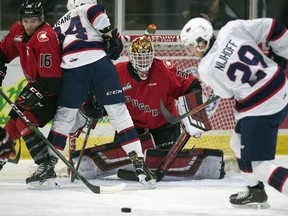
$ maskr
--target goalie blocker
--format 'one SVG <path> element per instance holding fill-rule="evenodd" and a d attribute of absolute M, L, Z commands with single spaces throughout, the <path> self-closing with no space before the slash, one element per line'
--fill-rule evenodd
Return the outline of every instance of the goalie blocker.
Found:
<path fill-rule="evenodd" d="M 181 151 L 166 173 L 164 180 L 201 179 L 219 179 L 223 178 L 225 173 L 224 171 L 223 152 L 220 150 L 197 148 Z M 116 174 L 119 169 L 131 170 L 132 177 L 128 176 L 128 180 L 134 180 L 139 181 L 135 177 L 133 166 L 129 158 L 121 147 L 119 142 L 112 142 L 104 145 L 91 147 L 86 149 L 79 168 L 79 172 L 88 179 L 98 178 L 110 175 Z M 139 137 L 141 141 L 146 163 L 149 169 L 153 171 L 157 170 L 158 166 L 169 151 L 166 149 L 155 149 L 153 138 L 149 132 Z M 80 151 L 76 151 L 72 155 L 72 161 L 76 164 L 79 157 Z"/>

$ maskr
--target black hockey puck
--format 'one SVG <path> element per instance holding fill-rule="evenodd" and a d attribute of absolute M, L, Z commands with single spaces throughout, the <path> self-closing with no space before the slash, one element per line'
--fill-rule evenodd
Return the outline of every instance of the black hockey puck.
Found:
<path fill-rule="evenodd" d="M 121 212 L 131 213 L 129 212 L 131 212 L 131 208 L 126 207 L 122 207 L 124 208 L 121 208 Z"/>

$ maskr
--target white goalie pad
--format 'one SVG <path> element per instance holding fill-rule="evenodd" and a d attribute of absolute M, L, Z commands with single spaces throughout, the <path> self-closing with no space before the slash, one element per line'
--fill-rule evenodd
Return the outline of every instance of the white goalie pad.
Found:
<path fill-rule="evenodd" d="M 205 109 L 202 109 L 196 113 L 183 119 L 182 123 L 185 127 L 186 131 L 192 136 L 197 137 L 195 138 L 200 137 L 203 132 L 211 130 L 211 127 Z M 182 115 L 190 111 L 194 108 L 202 104 L 202 97 L 200 92 L 195 92 L 179 97 L 177 105 L 179 115 Z"/>

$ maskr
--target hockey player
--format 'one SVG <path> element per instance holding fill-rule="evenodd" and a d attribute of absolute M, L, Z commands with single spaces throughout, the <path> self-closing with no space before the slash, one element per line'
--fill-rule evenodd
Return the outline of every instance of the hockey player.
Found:
<path fill-rule="evenodd" d="M 58 149 L 63 150 L 65 146 L 68 133 L 71 131 L 78 109 L 88 97 L 90 91 L 97 99 L 98 103 L 104 106 L 110 121 L 120 136 L 121 146 L 130 158 L 135 167 L 135 172 L 138 177 L 140 182 L 149 187 L 155 187 L 155 180 L 152 173 L 148 170 L 144 162 L 143 157 L 144 157 L 138 135 L 135 129 L 130 115 L 125 104 L 124 96 L 115 67 L 110 59 L 118 59 L 123 48 L 121 40 L 117 38 L 117 29 L 113 30 L 110 29 L 110 21 L 103 6 L 98 4 L 96 0 L 69 0 L 67 4 L 68 12 L 55 24 L 54 29 L 58 34 L 61 43 L 63 48 L 62 51 L 63 85 L 59 97 L 58 109 L 54 119 L 51 131 L 48 137 L 49 141 Z"/>
<path fill-rule="evenodd" d="M 20 57 L 20 62 L 25 76 L 28 82 L 20 94 L 15 103 L 16 105 L 32 123 L 39 127 L 43 127 L 54 117 L 57 107 L 56 101 L 57 101 L 56 95 L 61 84 L 62 74 L 60 66 L 61 61 L 59 41 L 56 34 L 53 29 L 44 19 L 44 10 L 40 1 L 35 1 L 25 0 L 20 9 L 19 16 L 19 20 L 11 28 L 9 32 L 0 44 L 0 75 L 1 85 L 6 73 L 6 64 L 10 62 L 17 57 Z M 16 112 L 12 110 L 9 114 L 10 118 L 6 124 L 5 129 L 14 142 L 22 136 L 33 159 L 39 166 L 35 173 L 30 177 L 25 180 L 27 184 L 31 183 L 37 185 L 47 179 L 52 179 L 56 177 L 55 172 L 51 168 L 51 164 L 46 145 L 39 136 L 33 132 L 25 122 L 18 116 Z"/>
<path fill-rule="evenodd" d="M 288 195 L 288 169 L 277 165 L 275 161 L 276 143 L 279 125 L 283 122 L 288 112 L 288 85 L 286 76 L 280 67 L 274 62 L 263 54 L 257 45 L 261 42 L 268 42 L 276 54 L 287 59 L 288 33 L 285 27 L 278 20 L 267 18 L 251 20 L 243 20 L 231 21 L 220 30 L 215 41 L 211 24 L 207 20 L 200 18 L 196 18 L 189 21 L 183 28 L 181 32 L 181 40 L 191 55 L 202 58 L 199 64 L 198 70 L 200 78 L 213 89 L 215 94 L 223 98 L 230 98 L 236 100 L 235 111 L 235 117 L 238 121 L 231 139 L 231 147 L 234 151 L 238 161 L 239 168 L 245 179 L 247 186 L 247 190 L 230 196 L 230 202 L 233 206 L 238 207 L 256 205 L 262 208 L 266 208 L 270 205 L 266 202 L 268 198 L 264 188 L 264 183 L 270 185 L 283 194 Z"/>
<path fill-rule="evenodd" d="M 168 60 L 161 60 L 154 57 L 154 48 L 151 42 L 144 37 L 139 37 L 133 41 L 129 49 L 129 61 L 116 64 L 116 68 L 124 91 L 126 101 L 126 105 L 132 117 L 133 121 L 138 133 L 141 134 L 148 131 L 152 134 L 157 148 L 170 148 L 173 144 L 180 134 L 180 124 L 169 124 L 162 114 L 160 108 L 160 102 L 161 98 L 168 110 L 175 115 L 177 115 L 177 109 L 175 101 L 179 97 L 195 91 L 203 92 L 199 80 L 195 78 L 192 74 L 185 73 L 177 70 L 174 64 Z"/>
<path fill-rule="evenodd" d="M 160 100 L 162 100 L 169 111 L 176 115 L 178 114 L 175 100 L 179 100 L 178 108 L 182 110 L 186 110 L 185 104 L 190 103 L 185 100 L 196 100 L 200 104 L 202 103 L 201 96 L 202 89 L 199 81 L 193 75 L 177 70 L 174 64 L 168 60 L 160 60 L 154 56 L 155 52 L 153 44 L 145 37 L 139 37 L 134 40 L 129 48 L 129 61 L 118 63 L 116 67 L 125 96 L 126 104 L 135 126 L 138 133 L 142 139 L 142 148 L 146 151 L 145 158 L 148 168 L 155 170 L 164 157 L 180 135 L 180 123 L 176 124 L 169 124 L 161 112 L 160 107 Z M 185 152 L 186 156 L 182 156 L 176 159 L 172 169 L 168 172 L 168 178 L 179 179 L 186 177 L 190 179 L 196 179 L 211 178 L 215 179 L 223 177 L 221 166 L 222 157 L 205 155 L 205 151 L 198 149 Z M 85 162 L 81 165 L 80 170 L 83 174 L 92 178 L 98 177 L 107 174 L 113 174 L 120 168 L 130 169 L 128 161 L 125 157 L 125 153 L 116 142 L 100 147 L 95 147 L 87 150 L 85 155 L 89 157 L 84 159 Z M 202 132 L 209 130 L 210 126 L 207 116 L 204 110 L 201 114 L 200 122 L 204 122 L 201 128 L 191 124 L 194 120 L 190 117 L 183 120 L 185 128 L 191 136 L 200 136 Z M 199 98 L 193 98 L 195 91 L 199 92 Z M 203 155 L 207 161 L 201 165 Z M 119 172 L 118 172 L 118 177 L 127 178 Z M 197 159 L 199 164 L 194 163 Z M 151 137 L 146 133 L 151 133 Z"/>

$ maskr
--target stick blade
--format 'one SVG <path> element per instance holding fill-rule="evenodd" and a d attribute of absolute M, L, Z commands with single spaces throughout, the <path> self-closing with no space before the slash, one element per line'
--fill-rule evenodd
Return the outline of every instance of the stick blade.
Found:
<path fill-rule="evenodd" d="M 100 191 L 101 195 L 103 193 L 116 193 L 122 191 L 126 188 L 126 183 L 119 183 L 121 184 L 114 185 L 104 186 L 100 186 Z"/>

